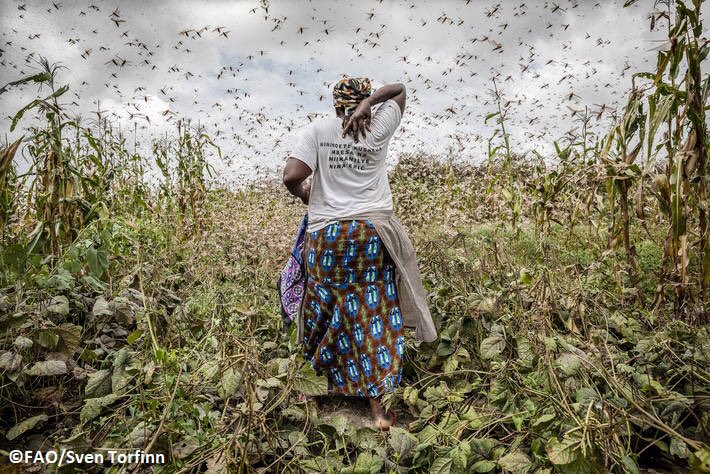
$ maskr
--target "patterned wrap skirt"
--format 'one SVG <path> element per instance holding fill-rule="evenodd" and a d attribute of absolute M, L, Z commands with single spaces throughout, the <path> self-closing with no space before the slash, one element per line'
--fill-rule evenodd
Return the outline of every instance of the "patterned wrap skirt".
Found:
<path fill-rule="evenodd" d="M 311 363 L 316 372 L 328 376 L 328 393 L 375 398 L 393 390 L 400 383 L 405 345 L 403 322 L 395 281 L 395 265 L 369 220 L 335 222 L 310 234 L 306 250 L 306 292 L 304 300 L 304 355 Z"/>

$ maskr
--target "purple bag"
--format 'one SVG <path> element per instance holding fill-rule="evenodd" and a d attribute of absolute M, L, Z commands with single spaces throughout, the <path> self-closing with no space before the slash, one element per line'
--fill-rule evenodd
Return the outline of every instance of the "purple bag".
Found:
<path fill-rule="evenodd" d="M 283 330 L 285 333 L 298 315 L 305 291 L 305 283 L 306 277 L 303 256 L 303 249 L 308 220 L 308 215 L 305 214 L 301 223 L 296 241 L 288 260 L 277 283 L 280 298 L 282 319 L 284 323 Z"/>

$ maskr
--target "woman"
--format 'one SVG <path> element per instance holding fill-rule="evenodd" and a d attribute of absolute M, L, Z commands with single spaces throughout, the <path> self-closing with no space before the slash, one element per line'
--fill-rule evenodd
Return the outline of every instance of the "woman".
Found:
<path fill-rule="evenodd" d="M 414 251 L 405 231 L 392 213 L 392 197 L 386 172 L 386 156 L 389 142 L 400 122 L 405 108 L 406 90 L 403 84 L 385 85 L 372 94 L 369 79 L 344 77 L 334 86 L 333 95 L 336 116 L 315 121 L 303 130 L 286 164 L 283 180 L 289 191 L 308 205 L 308 223 L 304 246 L 304 256 L 307 282 L 298 322 L 298 340 L 304 344 L 304 355 L 318 373 L 327 374 L 330 393 L 369 398 L 374 425 L 386 431 L 394 422 L 393 414 L 385 414 L 380 402 L 382 395 L 396 388 L 401 378 L 405 345 L 404 327 L 415 327 L 415 337 L 428 342 L 436 340 L 436 331 L 427 306 Z M 314 177 L 310 186 L 304 182 L 312 173 Z M 380 104 L 373 116 L 371 107 Z"/>

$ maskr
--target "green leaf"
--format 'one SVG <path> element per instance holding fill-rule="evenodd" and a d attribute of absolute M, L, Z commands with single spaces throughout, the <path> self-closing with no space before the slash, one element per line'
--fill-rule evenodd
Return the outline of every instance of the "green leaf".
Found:
<path fill-rule="evenodd" d="M 39 423 L 47 420 L 48 416 L 44 414 L 40 414 L 27 419 L 19 423 L 8 430 L 5 436 L 9 441 L 13 440 L 24 433 L 32 429 Z"/>
<path fill-rule="evenodd" d="M 57 327 L 56 329 L 59 340 L 57 346 L 57 350 L 68 356 L 72 356 L 79 346 L 81 342 L 82 327 L 80 326 L 69 323 L 64 323 Z"/>
<path fill-rule="evenodd" d="M 87 273 L 81 277 L 81 281 L 87 286 L 96 292 L 102 292 L 106 290 L 107 286 L 102 282 L 90 274 Z"/>
<path fill-rule="evenodd" d="M 103 397 L 87 399 L 80 413 L 80 419 L 82 423 L 84 423 L 94 419 L 101 413 L 102 409 L 116 402 L 120 398 L 119 395 L 113 393 Z"/>
<path fill-rule="evenodd" d="M 108 256 L 106 251 L 102 249 L 98 249 L 91 247 L 86 251 L 87 262 L 90 270 L 93 275 L 98 278 L 101 278 L 108 267 Z"/>
<path fill-rule="evenodd" d="M 453 460 L 454 466 L 460 469 L 465 469 L 468 463 L 469 456 L 471 455 L 471 449 L 469 443 L 462 443 L 455 447 L 450 450 L 448 455 Z"/>
<path fill-rule="evenodd" d="M 457 358 L 454 355 L 447 357 L 443 365 L 443 372 L 448 374 L 454 372 L 458 367 L 459 362 Z"/>
<path fill-rule="evenodd" d="M 65 316 L 69 314 L 69 302 L 66 296 L 62 295 L 59 295 L 52 298 L 49 305 L 47 309 L 50 313 Z"/>
<path fill-rule="evenodd" d="M 358 455 L 355 465 L 346 467 L 341 470 L 341 474 L 378 474 L 381 472 L 383 465 L 383 460 L 378 455 L 367 452 L 363 452 Z"/>
<path fill-rule="evenodd" d="M 544 414 L 537 418 L 532 424 L 533 427 L 536 427 L 540 425 L 544 424 L 555 419 L 556 418 L 556 414 L 552 413 L 547 413 L 549 414 Z"/>
<path fill-rule="evenodd" d="M 327 459 L 321 456 L 318 456 L 313 458 L 301 459 L 299 461 L 299 466 L 306 472 L 331 472 L 332 467 L 330 465 Z M 346 468 L 341 472 L 356 472 L 350 468 Z"/>
<path fill-rule="evenodd" d="M 626 455 L 621 458 L 622 463 L 630 474 L 640 474 L 640 472 L 638 467 L 636 463 L 630 456 Z"/>
<path fill-rule="evenodd" d="M 13 132 L 15 129 L 17 124 L 27 110 L 29 110 L 42 102 L 40 99 L 36 99 L 31 102 L 23 107 L 18 111 L 17 111 L 15 115 L 12 119 L 10 128 L 10 132 Z"/>
<path fill-rule="evenodd" d="M 485 425 L 489 420 L 486 416 L 482 414 L 473 406 L 469 406 L 465 411 L 460 413 L 460 418 L 467 422 L 467 428 L 474 430 L 478 429 Z"/>
<path fill-rule="evenodd" d="M 484 124 L 486 124 L 488 120 L 489 120 L 494 117 L 498 115 L 498 112 L 495 112 L 487 114 L 485 118 L 484 119 Z"/>
<path fill-rule="evenodd" d="M 676 438 L 672 438 L 670 442 L 670 454 L 674 456 L 684 459 L 688 458 L 689 454 L 689 450 L 685 442 L 681 440 Z"/>
<path fill-rule="evenodd" d="M 0 254 L 0 260 L 4 260 L 4 263 L 9 267 L 17 271 L 21 271 L 26 255 L 23 244 L 15 243 L 17 244 L 12 244 L 6 245 Z"/>
<path fill-rule="evenodd" d="M 14 81 L 10 82 L 2 87 L 0 90 L 0 94 L 6 92 L 9 87 L 22 84 L 29 82 L 46 82 L 51 80 L 51 75 L 45 72 L 25 77 L 21 79 Z"/>
<path fill-rule="evenodd" d="M 111 392 L 111 371 L 107 369 L 102 369 L 88 375 L 87 382 L 85 389 L 85 398 L 92 398 L 105 396 Z"/>
<path fill-rule="evenodd" d="M 518 280 L 520 284 L 525 285 L 530 285 L 532 281 L 533 278 L 531 274 L 527 269 L 523 268 L 520 271 Z"/>
<path fill-rule="evenodd" d="M 334 415 L 322 420 L 320 424 L 330 426 L 338 435 L 343 436 L 350 430 L 353 428 L 349 419 L 342 415 Z"/>
<path fill-rule="evenodd" d="M 200 372 L 203 374 L 204 380 L 210 381 L 214 381 L 216 377 L 220 372 L 219 362 L 213 359 L 208 361 L 200 367 Z"/>
<path fill-rule="evenodd" d="M 231 367 L 224 371 L 222 377 L 220 381 L 220 396 L 222 399 L 226 399 L 234 395 L 241 382 L 241 374 Z"/>
<path fill-rule="evenodd" d="M 480 357 L 485 360 L 490 360 L 501 354 L 505 346 L 505 342 L 504 338 L 500 335 L 492 335 L 482 340 L 479 349 Z"/>
<path fill-rule="evenodd" d="M 502 457 L 498 460 L 498 464 L 501 468 L 516 474 L 520 473 L 521 474 L 527 473 L 532 467 L 532 463 L 526 454 L 520 451 L 516 450 Z"/>
<path fill-rule="evenodd" d="M 32 232 L 28 236 L 28 243 L 25 252 L 28 256 L 32 254 L 44 235 L 44 226 L 42 222 L 38 222 Z"/>
<path fill-rule="evenodd" d="M 546 444 L 546 451 L 550 460 L 553 464 L 560 465 L 569 464 L 577 460 L 580 454 L 580 439 L 573 437 L 564 437 L 560 442 L 556 437 L 552 437 Z"/>
<path fill-rule="evenodd" d="M 587 407 L 591 401 L 596 401 L 600 398 L 598 394 L 595 389 L 588 387 L 580 387 L 575 394 L 575 398 L 576 402 L 581 404 Z"/>
<path fill-rule="evenodd" d="M 292 382 L 294 390 L 309 396 L 314 396 L 327 395 L 327 379 L 322 376 L 318 376 L 310 365 L 311 364 L 304 364 L 303 370 L 295 375 Z"/>
<path fill-rule="evenodd" d="M 106 316 L 110 316 L 114 313 L 110 308 L 109 302 L 102 296 L 98 296 L 95 301 L 92 310 L 92 315 L 95 317 Z"/>
<path fill-rule="evenodd" d="M 438 435 L 438 431 L 436 427 L 430 424 L 428 424 L 416 434 L 420 444 L 434 443 Z"/>
<path fill-rule="evenodd" d="M 443 340 L 438 344 L 437 349 L 437 355 L 443 357 L 449 356 L 449 355 L 453 354 L 455 350 L 454 348 L 449 341 Z"/>
<path fill-rule="evenodd" d="M 50 95 L 43 99 L 36 99 L 31 102 L 18 111 L 12 119 L 11 123 L 10 132 L 13 132 L 18 122 L 23 116 L 25 112 L 33 108 L 41 103 L 53 98 L 58 97 L 65 93 L 69 88 L 67 84 Z"/>
<path fill-rule="evenodd" d="M 5 351 L 0 353 L 0 371 L 14 372 L 20 368 L 22 364 L 22 359 L 23 359 L 21 355 L 11 351 Z"/>
<path fill-rule="evenodd" d="M 127 337 L 127 343 L 132 345 L 133 344 L 144 334 L 144 331 L 139 329 L 134 331 L 130 334 Z"/>
<path fill-rule="evenodd" d="M 54 349 L 58 345 L 59 341 L 59 335 L 53 331 L 48 329 L 45 329 L 40 331 L 39 335 L 38 340 L 39 345 L 45 348 L 50 349 Z"/>
<path fill-rule="evenodd" d="M 69 90 L 69 86 L 65 85 L 47 97 L 45 100 L 52 98 L 55 98 L 60 96 L 67 92 Z"/>
<path fill-rule="evenodd" d="M 483 460 L 475 462 L 471 468 L 472 472 L 479 473 L 486 473 L 491 471 L 497 467 L 497 463 L 495 461 L 487 460 Z"/>
<path fill-rule="evenodd" d="M 703 473 L 710 473 L 710 448 L 704 447 L 693 453 L 690 460 L 690 465 L 694 468 L 694 472 Z"/>
<path fill-rule="evenodd" d="M 395 452 L 400 453 L 400 458 L 406 458 L 417 444 L 418 442 L 417 438 L 407 430 L 394 426 L 390 428 L 388 439 L 388 442 Z"/>
<path fill-rule="evenodd" d="M 416 405 L 419 398 L 419 390 L 411 386 L 407 386 L 404 390 L 403 399 L 408 405 L 412 406 Z"/>
<path fill-rule="evenodd" d="M 62 375 L 67 373 L 67 367 L 65 362 L 60 360 L 51 360 L 47 361 L 36 362 L 29 370 L 25 370 L 25 374 L 32 376 L 47 376 Z"/>
<path fill-rule="evenodd" d="M 131 388 L 129 385 L 137 372 L 137 362 L 134 361 L 132 365 L 126 365 L 131 358 L 131 355 L 126 347 L 125 347 L 116 353 L 113 363 L 113 369 L 111 379 L 111 388 L 114 393 L 122 393 L 127 391 Z"/>
<path fill-rule="evenodd" d="M 564 374 L 567 376 L 571 376 L 577 373 L 581 367 L 582 363 L 580 357 L 575 354 L 567 352 L 562 354 L 555 360 L 554 365 L 557 368 Z"/>
<path fill-rule="evenodd" d="M 469 443 L 471 447 L 476 453 L 482 457 L 490 457 L 489 455 L 495 446 L 496 446 L 500 443 L 496 440 L 491 438 L 472 438 Z"/>
<path fill-rule="evenodd" d="M 154 425 L 148 424 L 144 421 L 140 421 L 128 434 L 126 438 L 126 442 L 129 447 L 138 448 L 146 445 L 146 444 L 150 439 L 155 430 Z"/>
<path fill-rule="evenodd" d="M 454 463 L 452 458 L 447 455 L 436 459 L 429 468 L 428 472 L 431 474 L 451 474 Z"/>

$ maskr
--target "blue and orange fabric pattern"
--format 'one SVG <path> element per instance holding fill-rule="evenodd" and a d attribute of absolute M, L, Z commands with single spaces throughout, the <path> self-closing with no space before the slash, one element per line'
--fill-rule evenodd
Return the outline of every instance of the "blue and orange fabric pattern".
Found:
<path fill-rule="evenodd" d="M 403 323 L 395 281 L 395 265 L 370 220 L 335 222 L 318 231 L 310 233 L 305 264 L 307 276 L 304 304 L 304 355 L 311 363 L 316 372 L 327 376 L 330 393 L 375 398 L 396 388 L 401 380 L 405 344 Z"/>

